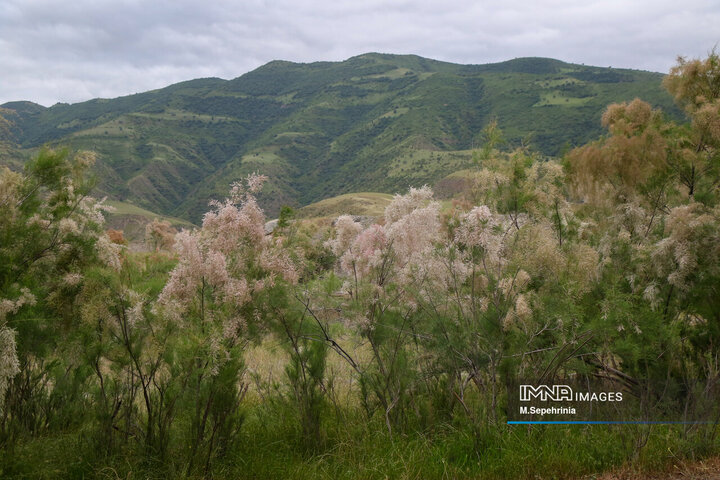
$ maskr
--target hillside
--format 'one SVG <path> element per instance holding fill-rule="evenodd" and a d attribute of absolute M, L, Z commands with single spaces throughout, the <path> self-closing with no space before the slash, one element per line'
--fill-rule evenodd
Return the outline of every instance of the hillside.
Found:
<path fill-rule="evenodd" d="M 592 67 L 539 58 L 523 58 L 490 65 L 458 65 L 419 57 L 370 53 L 339 62 L 293 63 L 276 60 L 231 81 L 214 78 L 187 81 L 158 90 L 112 99 L 97 99 L 72 105 L 58 104 L 48 108 L 29 102 L 10 102 L 1 106 L 11 111 L 12 133 L 24 156 L 45 144 L 66 144 L 78 149 L 92 149 L 101 155 L 96 169 L 100 193 L 167 215 L 196 221 L 210 198 L 222 197 L 230 183 L 255 170 L 271 177 L 259 200 L 272 216 L 281 205 L 302 206 L 327 197 L 355 191 L 398 192 L 410 186 L 433 182 L 469 165 L 472 150 L 480 140 L 479 133 L 491 118 L 496 118 L 512 145 L 526 139 L 544 155 L 557 155 L 570 146 L 581 144 L 602 134 L 599 117 L 607 104 L 640 97 L 679 118 L 680 114 L 660 85 L 662 75 L 648 72 Z"/>
<path fill-rule="evenodd" d="M 305 206 L 297 211 L 297 218 L 309 218 L 313 219 L 327 217 L 333 219 L 340 215 L 346 214 L 356 216 L 375 218 L 382 217 L 385 209 L 390 203 L 393 197 L 387 194 L 368 192 L 360 192 L 358 193 L 345 194 L 338 196 L 324 199 Z"/>

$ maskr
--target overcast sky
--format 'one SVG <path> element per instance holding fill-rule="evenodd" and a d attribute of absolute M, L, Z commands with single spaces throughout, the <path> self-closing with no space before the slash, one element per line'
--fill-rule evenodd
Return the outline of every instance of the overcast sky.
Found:
<path fill-rule="evenodd" d="M 159 88 L 180 81 L 201 77 L 233 78 L 275 59 L 308 62 L 320 60 L 341 60 L 366 52 L 410 54 L 459 63 L 480 64 L 527 56 L 551 57 L 570 62 L 667 72 L 677 56 L 704 57 L 720 40 L 720 0 L 523 0 L 519 1 L 449 0 L 442 1 L 400 0 L 396 1 L 376 0 L 329 1 L 309 0 L 157 0 L 149 1 L 127 0 L 0 0 L 0 103 L 12 100 L 30 100 L 48 106 L 58 102 L 76 102 L 98 97 L 113 97 Z"/>

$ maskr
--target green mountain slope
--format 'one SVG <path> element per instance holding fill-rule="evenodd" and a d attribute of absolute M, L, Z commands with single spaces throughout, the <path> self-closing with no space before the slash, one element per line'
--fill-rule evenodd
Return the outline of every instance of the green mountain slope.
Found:
<path fill-rule="evenodd" d="M 97 168 L 100 192 L 120 201 L 128 200 L 151 210 L 196 221 L 207 208 L 208 199 L 222 197 L 230 183 L 255 170 L 271 177 L 260 199 L 271 214 L 284 204 L 298 206 L 347 192 L 368 190 L 392 193 L 414 185 L 433 182 L 469 165 L 471 148 L 480 140 L 478 134 L 491 118 L 496 118 L 512 144 L 527 139 L 545 155 L 556 155 L 565 147 L 584 143 L 601 134 L 600 115 L 607 104 L 640 97 L 676 116 L 681 116 L 660 86 L 662 75 L 648 72 L 589 67 L 540 58 L 525 58 L 489 65 L 458 65 L 419 57 L 370 53 L 339 62 L 293 63 L 276 60 L 233 80 L 197 79 L 153 91 L 110 100 L 98 99 L 72 105 L 60 104 L 47 108 L 28 102 L 10 102 L 1 107 L 16 112 L 12 116 L 14 138 L 27 155 L 43 144 L 68 144 L 73 148 L 92 149 L 101 155 Z"/>

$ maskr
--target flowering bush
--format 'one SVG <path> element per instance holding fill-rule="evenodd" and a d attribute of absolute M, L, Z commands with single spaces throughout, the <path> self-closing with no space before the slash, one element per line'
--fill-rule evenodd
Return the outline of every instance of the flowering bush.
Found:
<path fill-rule="evenodd" d="M 211 458 L 215 453 L 224 451 L 237 432 L 240 422 L 238 407 L 244 393 L 242 381 L 242 358 L 244 348 L 252 337 L 252 330 L 268 328 L 258 322 L 262 317 L 263 307 L 257 298 L 280 281 L 292 284 L 298 281 L 297 270 L 288 252 L 264 232 L 265 218 L 253 195 L 262 187 L 265 176 L 250 175 L 244 184 L 233 184 L 229 197 L 223 202 L 213 202 L 211 211 L 205 214 L 201 228 L 194 231 L 183 230 L 175 236 L 175 250 L 178 256 L 178 262 L 156 302 L 155 311 L 166 320 L 180 326 L 189 342 L 181 347 L 185 365 L 182 374 L 188 386 L 188 402 L 194 406 L 190 435 L 192 448 L 188 470 L 192 471 L 199 459 Z"/>
<path fill-rule="evenodd" d="M 92 185 L 84 178 L 95 157 L 91 153 L 81 152 L 71 156 L 68 151 L 43 149 L 27 166 L 22 174 L 3 167 L 0 171 L 0 353 L 0 438 L 12 434 L 4 428 L 12 424 L 17 429 L 16 419 L 25 418 L 25 428 L 33 429 L 43 421 L 36 416 L 55 416 L 64 407 L 51 397 L 63 395 L 61 385 L 47 367 L 55 355 L 54 347 L 67 348 L 67 326 L 75 323 L 76 297 L 88 267 L 102 262 L 113 268 L 120 268 L 120 247 L 109 240 L 103 228 L 105 206 L 88 195 Z M 36 382 L 37 388 L 16 388 L 30 378 L 41 378 L 43 382 Z M 49 311 L 60 320 L 34 314 L 33 310 Z M 32 410 L 36 402 L 46 407 L 48 411 Z M 51 389 L 45 385 L 54 382 L 57 388 Z"/>

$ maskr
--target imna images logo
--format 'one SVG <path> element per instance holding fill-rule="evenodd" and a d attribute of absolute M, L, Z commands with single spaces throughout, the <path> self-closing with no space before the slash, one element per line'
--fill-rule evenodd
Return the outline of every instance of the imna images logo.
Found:
<path fill-rule="evenodd" d="M 554 385 L 550 386 L 546 385 L 540 385 L 536 386 L 530 385 L 520 385 L 520 401 L 527 402 L 531 401 L 533 399 L 537 399 L 541 401 L 573 401 L 573 391 L 568 385 Z"/>
<path fill-rule="evenodd" d="M 567 401 L 592 402 L 618 402 L 622 401 L 622 392 L 574 392 L 570 386 L 566 385 L 530 385 L 524 384 L 519 386 L 519 400 L 522 402 L 529 402 L 533 400 L 538 400 L 543 402 L 552 401 L 556 402 Z"/>

